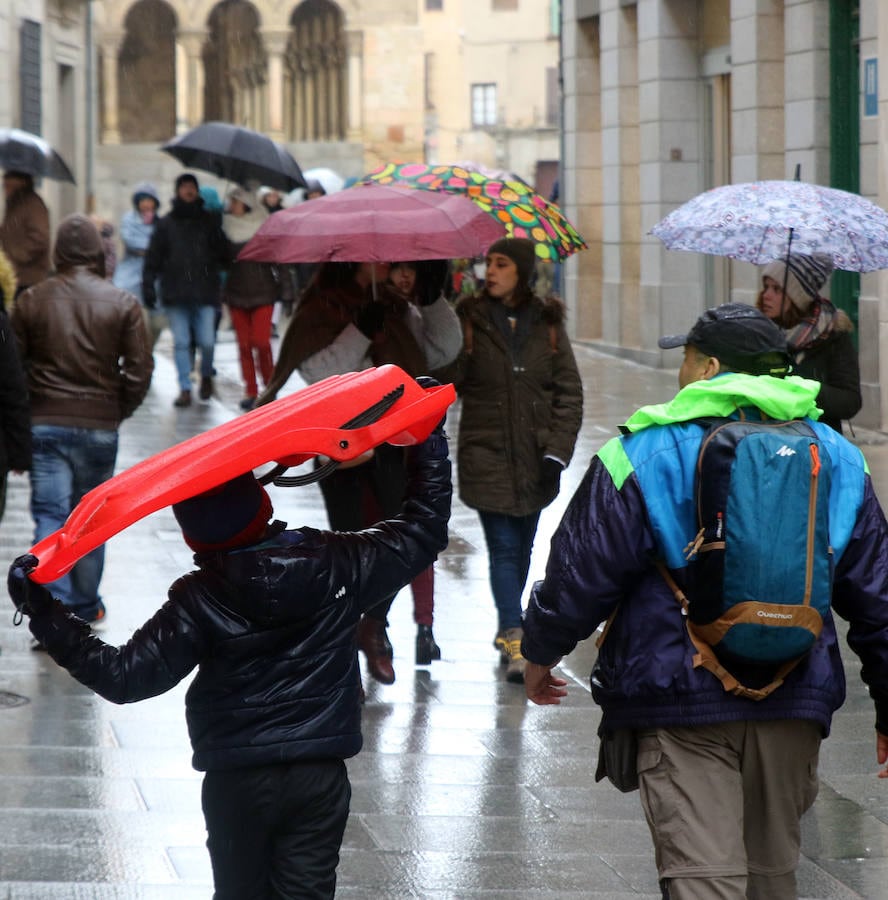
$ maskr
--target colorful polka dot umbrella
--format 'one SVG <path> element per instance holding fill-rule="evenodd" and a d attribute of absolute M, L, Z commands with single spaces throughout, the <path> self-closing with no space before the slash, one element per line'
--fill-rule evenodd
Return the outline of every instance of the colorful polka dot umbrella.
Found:
<path fill-rule="evenodd" d="M 535 241 L 538 259 L 556 262 L 588 246 L 555 204 L 548 201 L 522 181 L 501 181 L 489 178 L 480 172 L 458 166 L 387 163 L 370 172 L 362 181 L 393 185 L 402 185 L 424 190 L 466 195 L 478 206 L 504 225 L 507 236 L 528 238 Z"/>

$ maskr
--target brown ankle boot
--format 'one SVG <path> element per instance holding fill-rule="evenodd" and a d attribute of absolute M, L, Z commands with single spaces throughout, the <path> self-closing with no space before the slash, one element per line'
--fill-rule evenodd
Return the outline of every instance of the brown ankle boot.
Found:
<path fill-rule="evenodd" d="M 363 616 L 358 626 L 357 639 L 358 647 L 366 656 L 368 671 L 373 678 L 384 684 L 392 684 L 395 680 L 395 675 L 392 664 L 393 651 L 386 633 L 386 626 L 384 622 Z"/>
<path fill-rule="evenodd" d="M 190 406 L 192 401 L 192 398 L 190 390 L 182 390 L 177 398 L 174 400 L 173 405 L 178 408 L 182 408 Z"/>

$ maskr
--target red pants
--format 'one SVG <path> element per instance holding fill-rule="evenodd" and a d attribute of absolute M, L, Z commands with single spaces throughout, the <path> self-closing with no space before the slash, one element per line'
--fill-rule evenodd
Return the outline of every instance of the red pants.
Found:
<path fill-rule="evenodd" d="M 274 305 L 269 304 L 249 309 L 228 307 L 238 343 L 241 367 L 246 397 L 256 397 L 258 393 L 256 370 L 257 363 L 264 387 L 270 381 L 274 366 L 271 345 L 271 330 Z"/>

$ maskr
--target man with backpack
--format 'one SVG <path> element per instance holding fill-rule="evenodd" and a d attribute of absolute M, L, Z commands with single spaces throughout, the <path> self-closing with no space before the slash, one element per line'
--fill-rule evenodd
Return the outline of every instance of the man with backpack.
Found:
<path fill-rule="evenodd" d="M 728 304 L 704 312 L 689 334 L 663 338 L 660 347 L 685 347 L 677 395 L 669 403 L 641 408 L 595 456 L 553 539 L 545 579 L 534 586 L 524 621 L 525 689 L 533 703 L 558 704 L 568 683 L 551 672 L 558 661 L 605 622 L 591 679 L 592 696 L 602 709 L 598 779 L 606 776 L 624 791 L 637 786 L 652 835 L 663 896 L 675 900 L 795 900 L 801 817 L 816 798 L 818 750 L 846 693 L 833 610 L 849 622 L 848 643 L 863 662 L 862 675 L 876 707 L 876 753 L 880 766 L 888 762 L 888 529 L 860 450 L 817 420 L 818 383 L 785 375 L 790 369 L 783 332 L 751 306 Z"/>

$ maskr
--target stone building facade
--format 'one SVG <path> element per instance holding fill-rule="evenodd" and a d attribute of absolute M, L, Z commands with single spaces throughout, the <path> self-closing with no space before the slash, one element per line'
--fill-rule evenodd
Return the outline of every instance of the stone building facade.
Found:
<path fill-rule="evenodd" d="M 557 0 L 495 0 L 480 7 L 462 0 L 179 0 L 101 0 L 96 5 L 99 82 L 97 208 L 114 219 L 126 208 L 130 186 L 146 177 L 165 187 L 181 169 L 157 150 L 163 141 L 208 119 L 231 121 L 264 132 L 287 145 L 304 168 L 327 165 L 346 177 L 361 175 L 382 161 L 471 161 L 516 172 L 531 182 L 543 174 L 543 188 L 555 181 L 559 151 L 557 72 Z"/>
<path fill-rule="evenodd" d="M 77 186 L 46 179 L 37 187 L 52 211 L 54 221 L 71 212 L 85 207 L 89 186 L 82 174 L 86 171 L 90 146 L 84 126 L 89 114 L 88 93 L 88 53 L 90 34 L 87 4 L 81 0 L 5 0 L 0 8 L 0 126 L 18 128 L 39 134 L 58 150 L 71 170 L 79 175 Z"/>
<path fill-rule="evenodd" d="M 888 82 L 883 54 L 888 61 L 888 3 L 877 0 L 563 0 L 564 155 L 563 160 L 564 206 L 591 246 L 566 264 L 565 291 L 576 336 L 612 352 L 655 365 L 676 365 L 676 357 L 656 348 L 659 334 L 683 331 L 705 307 L 729 300 L 755 302 L 760 272 L 752 265 L 665 249 L 648 231 L 673 208 L 710 187 L 733 182 L 793 178 L 798 166 L 803 180 L 857 192 L 888 208 Z M 888 353 L 881 353 L 882 337 L 888 330 L 888 275 L 836 273 L 829 284 L 833 299 L 857 321 L 864 403 L 856 422 L 873 427 L 888 428 Z"/>

